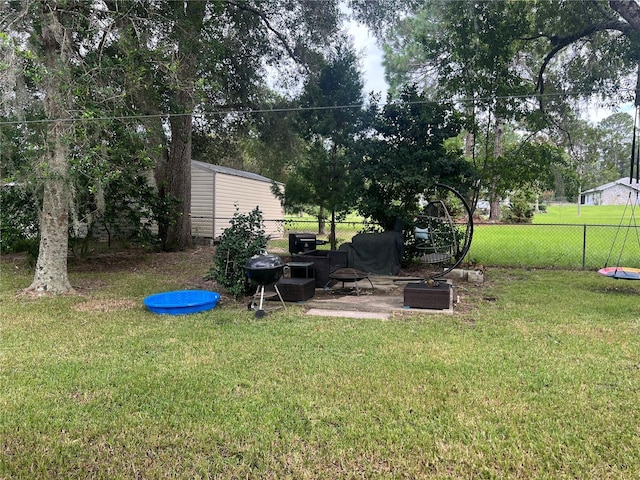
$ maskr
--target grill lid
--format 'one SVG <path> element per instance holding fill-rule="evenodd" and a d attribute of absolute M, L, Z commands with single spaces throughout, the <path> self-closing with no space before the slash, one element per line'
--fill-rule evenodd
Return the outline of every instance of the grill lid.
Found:
<path fill-rule="evenodd" d="M 245 265 L 245 269 L 254 270 L 275 269 L 283 267 L 285 265 L 283 260 L 279 256 L 270 254 L 264 254 L 262 255 L 256 255 L 252 257 L 247 261 Z"/>

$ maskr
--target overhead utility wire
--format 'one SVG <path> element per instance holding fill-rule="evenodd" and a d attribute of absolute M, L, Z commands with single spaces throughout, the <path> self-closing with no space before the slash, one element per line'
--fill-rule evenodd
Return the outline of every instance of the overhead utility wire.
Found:
<path fill-rule="evenodd" d="M 25 120 L 0 120 L 0 125 L 11 125 L 38 124 L 54 122 L 98 121 L 166 118 L 173 118 L 186 116 L 201 117 L 229 114 L 238 114 L 245 115 L 271 113 L 279 113 L 332 110 L 342 109 L 361 108 L 374 104 L 379 106 L 397 103 L 393 100 L 389 102 L 381 101 L 376 103 L 362 102 L 364 103 L 326 106 L 268 108 L 228 109 L 224 108 L 202 112 L 143 114 L 121 115 L 90 117 L 77 117 Z M 543 94 L 517 95 L 465 98 L 453 100 L 454 103 L 467 103 L 494 100 L 525 99 L 534 99 L 558 97 L 578 97 L 582 94 L 574 93 L 545 93 Z M 422 100 L 418 101 L 406 102 L 406 104 L 415 105 L 435 103 L 440 104 L 442 100 Z"/>

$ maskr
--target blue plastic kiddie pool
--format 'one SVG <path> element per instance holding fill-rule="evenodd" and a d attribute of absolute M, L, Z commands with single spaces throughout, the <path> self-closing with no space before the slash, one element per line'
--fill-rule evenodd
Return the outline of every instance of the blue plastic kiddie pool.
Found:
<path fill-rule="evenodd" d="M 220 298 L 220 293 L 202 290 L 180 290 L 155 294 L 144 298 L 144 305 L 152 312 L 160 314 L 179 315 L 194 313 L 209 310 L 215 307 Z"/>

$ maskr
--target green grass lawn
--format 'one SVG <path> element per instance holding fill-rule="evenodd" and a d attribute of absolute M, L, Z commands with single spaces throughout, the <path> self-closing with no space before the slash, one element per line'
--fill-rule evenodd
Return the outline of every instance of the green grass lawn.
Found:
<path fill-rule="evenodd" d="M 621 265 L 640 268 L 640 207 L 610 206 L 581 206 L 579 216 L 577 205 L 563 204 L 548 206 L 548 213 L 535 215 L 533 224 L 510 225 L 479 224 L 475 226 L 474 237 L 469 254 L 469 258 L 484 264 L 498 266 L 514 266 L 544 268 L 583 268 L 596 270 L 606 265 L 611 266 Z"/>
<path fill-rule="evenodd" d="M 633 267 L 640 267 L 640 243 L 637 229 L 631 229 L 606 226 L 560 225 L 475 225 L 474 236 L 469 255 L 475 262 L 496 266 L 581 269 L 583 262 L 586 269 L 596 270 L 604 266 L 609 259 L 608 266 L 623 265 Z"/>
<path fill-rule="evenodd" d="M 640 206 L 629 205 L 595 206 L 589 206 L 563 203 L 549 205 L 546 212 L 534 215 L 533 224 L 562 224 L 613 225 L 617 226 L 622 222 L 627 226 L 632 212 L 637 219 L 636 223 L 640 223 Z"/>
<path fill-rule="evenodd" d="M 490 269 L 484 286 L 462 285 L 457 291 L 464 300 L 453 316 L 425 315 L 395 318 L 389 321 L 305 316 L 300 305 L 257 320 L 245 305 L 226 300 L 212 311 L 182 317 L 153 315 L 142 307 L 143 297 L 154 292 L 190 287 L 211 265 L 189 253 L 148 255 L 133 261 L 78 265 L 72 269 L 71 280 L 82 296 L 30 299 L 15 295 L 32 277 L 19 263 L 3 257 L 0 294 L 0 478 L 285 478 L 306 479 L 365 478 L 638 478 L 640 474 L 640 282 L 614 281 L 589 272 Z M 170 269 L 164 259 L 178 259 Z"/>
<path fill-rule="evenodd" d="M 570 203 L 555 203 L 548 206 L 545 212 L 536 214 L 533 220 L 533 224 L 556 224 L 618 225 L 622 222 L 627 225 L 631 214 L 635 214 L 636 219 L 640 219 L 640 205 L 627 205 L 600 206 L 584 205 L 580 206 Z M 293 215 L 288 215 L 285 220 L 288 228 L 292 231 L 317 231 L 317 218 L 306 214 L 301 216 Z M 346 226 L 350 224 L 362 225 L 363 221 L 362 217 L 351 213 L 344 221 L 338 223 Z M 329 223 L 327 220 L 327 228 Z"/>

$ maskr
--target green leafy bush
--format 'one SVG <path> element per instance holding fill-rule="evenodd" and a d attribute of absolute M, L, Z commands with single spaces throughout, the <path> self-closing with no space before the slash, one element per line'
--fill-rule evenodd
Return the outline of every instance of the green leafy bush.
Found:
<path fill-rule="evenodd" d="M 245 274 L 244 266 L 251 257 L 266 250 L 268 238 L 265 234 L 263 217 L 258 207 L 246 214 L 241 214 L 236 207 L 236 211 L 230 222 L 230 226 L 224 230 L 221 236 L 214 255 L 214 266 L 209 272 L 208 277 L 214 280 L 236 298 L 249 293 L 250 286 Z"/>
<path fill-rule="evenodd" d="M 503 220 L 507 223 L 532 223 L 535 209 L 530 196 L 525 193 L 517 193 L 512 195 L 509 206 L 503 213 Z"/>

